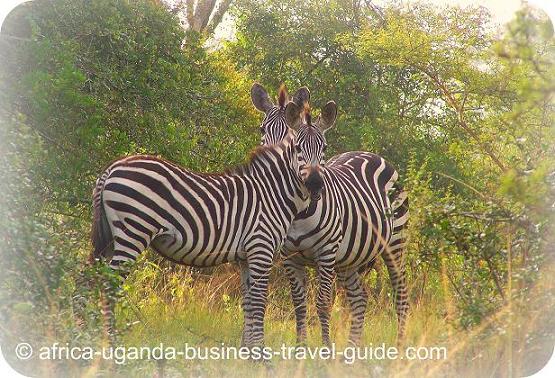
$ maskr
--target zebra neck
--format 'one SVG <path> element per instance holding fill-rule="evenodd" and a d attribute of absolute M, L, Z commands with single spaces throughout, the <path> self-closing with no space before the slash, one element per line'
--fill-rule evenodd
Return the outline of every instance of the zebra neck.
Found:
<path fill-rule="evenodd" d="M 251 169 L 252 177 L 261 184 L 261 187 L 269 201 L 268 203 L 276 210 L 284 212 L 290 222 L 300 212 L 304 210 L 308 205 L 308 200 L 307 195 L 303 193 L 301 180 L 299 178 L 296 167 L 297 161 L 297 157 L 294 151 L 292 140 L 286 139 L 282 143 L 273 146 L 273 148 L 267 149 L 263 155 L 259 155 L 257 159 L 253 159 Z"/>

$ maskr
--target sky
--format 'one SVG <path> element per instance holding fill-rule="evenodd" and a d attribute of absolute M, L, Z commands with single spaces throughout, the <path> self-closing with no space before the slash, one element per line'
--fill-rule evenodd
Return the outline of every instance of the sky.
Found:
<path fill-rule="evenodd" d="M 462 6 L 474 5 L 477 6 L 481 5 L 487 8 L 491 11 L 493 17 L 493 21 L 497 23 L 502 24 L 510 20 L 515 11 L 519 9 L 521 3 L 528 2 L 529 4 L 539 6 L 545 10 L 551 18 L 552 22 L 555 18 L 555 0 L 529 0 L 527 1 L 515 0 L 434 0 L 426 0 L 424 1 L 440 5 L 452 5 L 456 4 Z M 2 22 L 7 14 L 17 5 L 24 2 L 24 0 L 0 0 L 0 22 Z M 387 0 L 374 0 L 375 5 L 379 5 L 387 2 Z M 402 2 L 406 3 L 409 1 L 404 1 Z"/>
<path fill-rule="evenodd" d="M 547 13 L 547 8 L 551 8 L 552 22 L 554 18 L 553 14 L 555 13 L 555 0 L 533 0 L 529 1 L 513 0 L 434 0 L 425 0 L 422 2 L 436 4 L 440 6 L 447 5 L 458 5 L 462 7 L 471 6 L 483 6 L 489 9 L 492 15 L 493 22 L 500 24 L 503 24 L 511 20 L 514 14 L 520 7 L 522 3 L 528 3 L 532 5 L 541 4 Z M 373 1 L 376 5 L 387 3 L 387 0 L 375 0 Z M 403 3 L 410 3 L 410 1 L 402 0 Z"/>
<path fill-rule="evenodd" d="M 448 3 L 459 5 L 463 7 L 471 5 L 476 6 L 480 5 L 484 6 L 490 10 L 495 21 L 499 23 L 504 23 L 510 20 L 515 12 L 515 11 L 519 9 L 521 5 L 521 0 L 488 0 L 484 1 L 468 0 L 452 0 Z M 436 4 L 444 4 L 447 2 L 444 0 L 430 0 L 429 2 Z"/>

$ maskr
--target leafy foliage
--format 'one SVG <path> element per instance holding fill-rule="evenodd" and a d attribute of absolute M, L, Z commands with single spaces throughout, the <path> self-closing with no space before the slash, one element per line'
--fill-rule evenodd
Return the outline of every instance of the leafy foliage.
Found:
<path fill-rule="evenodd" d="M 444 261 L 461 310 L 461 325 L 475 324 L 506 302 L 505 286 L 510 278 L 507 271 L 508 259 L 530 254 L 544 228 L 533 226 L 551 214 L 543 209 L 553 203 L 552 175 L 555 168 L 553 160 L 553 80 L 548 75 L 553 69 L 553 34 L 546 21 L 525 8 L 508 27 L 508 33 L 501 39 L 489 25 L 489 15 L 484 8 L 437 8 L 419 3 L 407 9 L 389 5 L 380 17 L 371 9 L 354 2 L 327 1 L 324 8 L 317 1 L 297 2 L 244 0 L 238 4 L 238 38 L 226 48 L 239 68 L 272 85 L 283 78 L 319 89 L 315 94 L 316 103 L 330 97 L 337 101 L 341 111 L 338 129 L 329 138 L 337 151 L 364 149 L 378 153 L 396 164 L 407 179 L 405 186 L 411 191 L 412 225 L 412 253 L 417 264 L 431 265 L 439 273 Z M 537 270 L 537 260 L 523 263 L 522 270 Z M 511 257 L 507 256 L 507 239 L 511 240 L 511 248 L 521 248 Z M 523 248 L 522 239 L 532 243 Z"/>
<path fill-rule="evenodd" d="M 455 368 L 465 370 L 468 357 L 474 359 L 489 345 L 497 362 L 500 339 L 512 345 L 512 330 L 533 314 L 535 320 L 517 335 L 523 343 L 553 338 L 546 330 L 555 318 L 546 316 L 555 306 L 549 279 L 553 245 L 553 205 L 555 201 L 554 40 L 552 23 L 532 8 L 522 8 L 502 31 L 493 28 L 485 8 L 434 7 L 417 3 L 407 8 L 390 4 L 380 10 L 361 1 L 238 0 L 231 5 L 237 32 L 233 41 L 205 48 L 205 35 L 184 30 L 175 12 L 153 0 L 125 1 L 45 0 L 28 3 L 14 12 L 2 27 L 0 74 L 2 171 L 0 204 L 5 215 L 0 222 L 3 251 L 0 302 L 3 339 L 88 343 L 98 338 L 98 292 L 79 288 L 79 279 L 99 273 L 82 267 L 89 252 L 90 194 L 98 173 L 113 159 L 133 153 L 157 154 L 195 170 L 214 171 L 242 161 L 247 151 L 258 143 L 257 116 L 249 100 L 249 87 L 256 79 L 268 88 L 309 86 L 315 109 L 332 98 L 340 107 L 338 126 L 326 134 L 330 147 L 328 155 L 350 150 L 367 150 L 381 155 L 397 166 L 410 196 L 411 218 L 407 261 L 413 313 L 409 335 L 415 343 L 424 340 L 454 344 L 466 332 L 481 332 L 457 350 L 469 351 Z M 237 273 L 221 267 L 210 274 L 176 267 L 148 253 L 126 282 L 117 319 L 129 342 L 177 342 L 180 336 L 167 330 L 176 329 L 202 344 L 209 337 L 231 343 L 239 336 L 239 293 Z M 379 266 L 365 279 L 374 294 L 366 341 L 393 340 L 395 322 L 386 270 Z M 292 341 L 293 317 L 284 280 L 278 263 L 270 296 L 269 342 Z M 332 319 L 339 330 L 345 322 L 341 302 L 336 302 Z M 93 321 L 84 331 L 75 321 L 79 311 Z M 64 372 L 78 373 L 80 366 L 63 366 Z M 220 325 L 206 319 L 213 315 L 223 320 Z M 316 372 L 328 369 L 313 365 Z"/>
<path fill-rule="evenodd" d="M 97 175 L 111 161 L 123 155 L 138 153 L 158 154 L 196 170 L 213 171 L 242 162 L 246 154 L 257 142 L 256 123 L 248 94 L 250 80 L 229 68 L 225 58 L 209 54 L 201 45 L 201 40 L 190 38 L 183 44 L 185 34 L 177 18 L 155 1 L 70 1 L 60 0 L 29 3 L 17 11 L 3 29 L 1 75 L 3 103 L 2 114 L 2 165 L 7 178 L 2 184 L 4 196 L 2 206 L 8 216 L 2 218 L 2 237 L 5 255 L 4 264 L 2 315 L 17 322 L 12 335 L 37 332 L 36 337 L 41 337 L 42 328 L 29 329 L 25 326 L 38 314 L 52 314 L 42 318 L 43 325 L 60 324 L 61 337 L 72 339 L 74 326 L 64 328 L 71 319 L 73 291 L 89 250 L 90 198 Z M 17 309 L 26 309 L 24 318 Z M 98 313 L 96 305 L 88 310 Z"/>

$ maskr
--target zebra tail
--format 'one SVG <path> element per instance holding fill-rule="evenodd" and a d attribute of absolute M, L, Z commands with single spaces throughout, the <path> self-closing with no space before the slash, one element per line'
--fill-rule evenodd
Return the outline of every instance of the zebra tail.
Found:
<path fill-rule="evenodd" d="M 102 192 L 106 178 L 109 176 L 106 171 L 98 180 L 93 191 L 93 221 L 91 231 L 91 239 L 93 246 L 86 263 L 78 273 L 75 280 L 77 290 L 72 299 L 75 320 L 77 325 L 81 327 L 86 324 L 86 316 L 85 312 L 86 306 L 86 298 L 90 295 L 90 291 L 99 284 L 98 277 L 90 275 L 90 270 L 94 265 L 96 260 L 106 255 L 106 252 L 113 248 L 112 235 L 102 204 Z M 105 299 L 101 293 L 102 308 L 106 307 L 104 303 Z"/>
<path fill-rule="evenodd" d="M 109 170 L 106 170 L 97 181 L 93 193 L 93 220 L 91 232 L 91 238 L 93 246 L 88 262 L 91 266 L 98 260 L 103 259 L 108 260 L 112 258 L 114 251 L 113 235 L 105 212 L 102 200 L 102 195 L 106 179 L 109 177 Z M 115 332 L 114 299 L 112 296 L 111 283 L 105 280 L 99 281 L 99 277 L 95 276 L 93 284 L 100 288 L 100 302 L 104 341 L 108 341 L 109 345 L 113 347 L 115 344 Z"/>
<path fill-rule="evenodd" d="M 89 258 L 89 263 L 94 263 L 94 261 L 103 258 L 109 259 L 113 254 L 113 236 L 104 209 L 102 201 L 102 195 L 105 181 L 109 175 L 109 171 L 105 171 L 102 176 L 98 179 L 93 192 L 93 220 L 91 232 L 91 237 L 93 248 Z"/>

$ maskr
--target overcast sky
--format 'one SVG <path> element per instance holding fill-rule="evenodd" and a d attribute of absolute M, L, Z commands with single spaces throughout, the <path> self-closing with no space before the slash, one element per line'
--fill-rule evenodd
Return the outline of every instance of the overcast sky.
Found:
<path fill-rule="evenodd" d="M 489 9 L 492 15 L 493 21 L 496 23 L 503 24 L 510 20 L 515 12 L 520 8 L 522 1 L 520 0 L 446 0 L 424 0 L 423 2 L 431 3 L 441 5 L 458 5 L 462 7 L 471 5 L 476 6 L 483 6 Z M 372 0 L 376 4 L 383 4 L 389 2 L 386 0 Z M 403 3 L 409 3 L 412 1 L 403 1 Z M 546 3 L 554 0 L 547 0 Z M 533 4 L 533 1 L 529 3 Z"/>

